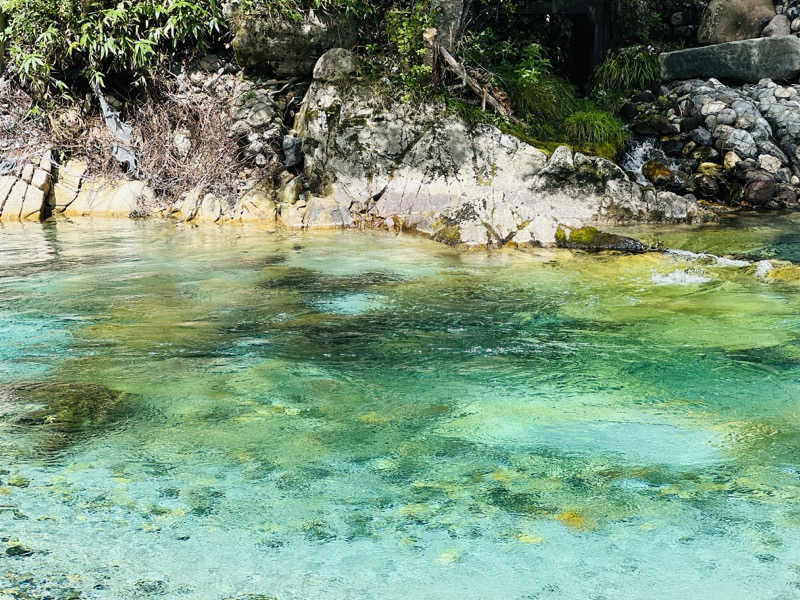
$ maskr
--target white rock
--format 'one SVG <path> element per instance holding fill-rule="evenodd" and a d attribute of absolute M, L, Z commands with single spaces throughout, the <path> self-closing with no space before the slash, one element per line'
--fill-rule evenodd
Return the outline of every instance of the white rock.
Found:
<path fill-rule="evenodd" d="M 769 172 L 774 174 L 778 172 L 782 165 L 780 159 L 777 158 L 771 155 L 761 154 L 763 155 L 759 155 L 758 160 L 759 166 L 763 169 Z"/>

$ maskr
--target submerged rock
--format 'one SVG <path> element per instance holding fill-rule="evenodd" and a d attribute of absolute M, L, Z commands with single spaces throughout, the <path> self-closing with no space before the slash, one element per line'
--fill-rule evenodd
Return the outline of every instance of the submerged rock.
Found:
<path fill-rule="evenodd" d="M 45 452 L 57 452 L 69 444 L 123 419 L 132 413 L 128 395 L 96 384 L 56 383 L 40 383 L 16 386 L 9 397 L 24 409 L 12 418 L 12 423 L 19 427 L 34 429 L 42 433 L 40 447 Z"/>
<path fill-rule="evenodd" d="M 31 556 L 35 553 L 30 549 L 23 545 L 19 542 L 15 541 L 11 541 L 6 543 L 5 551 L 5 555 L 9 557 L 13 557 L 18 558 Z"/>

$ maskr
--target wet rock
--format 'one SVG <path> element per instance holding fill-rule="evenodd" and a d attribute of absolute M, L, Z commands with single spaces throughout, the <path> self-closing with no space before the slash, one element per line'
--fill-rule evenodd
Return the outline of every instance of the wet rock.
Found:
<path fill-rule="evenodd" d="M 755 169 L 747 172 L 746 177 L 746 183 L 743 195 L 743 200 L 756 206 L 764 206 L 768 205 L 775 195 L 777 190 L 776 184 L 771 174 L 765 171 Z"/>
<path fill-rule="evenodd" d="M 61 213 L 67 216 L 115 217 L 146 216 L 156 211 L 158 206 L 153 190 L 143 181 L 109 180 L 98 178 L 83 183 L 74 200 L 63 208 Z"/>
<path fill-rule="evenodd" d="M 794 185 L 780 184 L 776 186 L 776 192 L 773 199 L 778 205 L 780 208 L 797 209 L 800 205 L 798 201 L 798 192 Z"/>
<path fill-rule="evenodd" d="M 645 137 L 658 137 L 675 133 L 675 128 L 670 120 L 665 116 L 658 114 L 652 114 L 641 120 L 635 122 L 631 125 L 631 129 L 638 135 Z"/>
<path fill-rule="evenodd" d="M 313 198 L 306 209 L 289 204 L 281 204 L 280 219 L 288 226 L 296 226 L 300 218 L 306 227 L 318 220 L 323 197 L 327 211 L 349 212 L 353 223 L 364 221 L 393 230 L 413 231 L 452 245 L 491 246 L 530 244 L 554 245 L 558 225 L 579 228 L 587 224 L 607 221 L 648 220 L 650 204 L 644 201 L 641 187 L 610 161 L 573 152 L 566 146 L 557 148 L 549 159 L 541 151 L 488 125 L 472 127 L 432 106 L 410 109 L 405 105 L 384 106 L 375 100 L 373 91 L 365 81 L 343 86 L 317 81 L 309 89 L 295 124 L 305 154 L 304 173 Z M 681 197 L 679 209 L 666 209 L 658 202 L 658 219 L 681 213 L 689 220 L 703 214 L 700 210 L 688 210 Z M 348 226 L 347 218 L 336 218 L 326 224 Z M 673 134 L 676 126 L 668 125 Z"/>
<path fill-rule="evenodd" d="M 347 228 L 352 227 L 354 223 L 349 211 L 349 206 L 346 207 L 339 204 L 335 198 L 330 197 L 312 197 L 309 201 L 303 219 L 304 228 L 311 229 L 326 229 Z"/>
<path fill-rule="evenodd" d="M 674 181 L 674 176 L 671 170 L 662 163 L 656 160 L 650 160 L 642 166 L 642 174 L 652 183 L 657 187 L 662 187 L 670 184 Z"/>
<path fill-rule="evenodd" d="M 272 198 L 273 194 L 272 184 L 269 178 L 265 178 L 246 192 L 237 203 L 232 212 L 233 219 L 246 223 L 255 223 L 273 232 L 277 227 L 277 207 Z"/>
<path fill-rule="evenodd" d="M 699 174 L 694 177 L 693 184 L 696 193 L 700 198 L 709 199 L 715 199 L 719 196 L 720 190 L 720 183 L 718 178 L 712 175 L 704 174 Z"/>
<path fill-rule="evenodd" d="M 713 137 L 711 133 L 707 129 L 700 127 L 694 129 L 689 132 L 689 138 L 693 141 L 700 146 L 709 146 L 713 145 Z"/>
<path fill-rule="evenodd" d="M 600 251 L 605 250 L 614 250 L 637 253 L 646 251 L 647 247 L 639 241 L 632 238 L 606 233 L 590 226 L 577 229 L 567 229 L 560 227 L 556 233 L 557 246 L 565 248 Z"/>
<path fill-rule="evenodd" d="M 284 167 L 291 168 L 300 165 L 303 161 L 302 144 L 301 140 L 295 135 L 290 134 L 283 137 L 282 147 L 284 155 Z"/>

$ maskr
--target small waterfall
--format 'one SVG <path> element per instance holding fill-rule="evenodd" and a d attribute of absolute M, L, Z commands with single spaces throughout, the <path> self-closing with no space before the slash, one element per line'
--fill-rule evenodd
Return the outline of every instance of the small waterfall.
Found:
<path fill-rule="evenodd" d="M 674 161 L 666 156 L 658 140 L 654 138 L 647 138 L 643 140 L 633 142 L 621 162 L 621 165 L 624 170 L 635 175 L 637 183 L 647 186 L 652 184 L 642 175 L 642 169 L 643 165 L 651 160 L 657 160 L 665 165 L 673 172 L 679 170 L 679 165 Z"/>

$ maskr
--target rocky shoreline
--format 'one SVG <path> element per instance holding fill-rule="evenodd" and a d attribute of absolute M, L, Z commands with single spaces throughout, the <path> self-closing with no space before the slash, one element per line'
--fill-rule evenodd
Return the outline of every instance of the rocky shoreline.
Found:
<path fill-rule="evenodd" d="M 313 69 L 310 84 L 298 78 L 263 83 L 216 56 L 206 56 L 181 72 L 176 81 L 180 95 L 202 106 L 218 107 L 228 140 L 235 142 L 237 172 L 230 172 L 232 194 L 225 196 L 199 184 L 168 197 L 134 175 L 109 175 L 80 155 L 60 161 L 57 142 L 42 152 L 6 159 L 0 167 L 0 221 L 32 221 L 75 217 L 163 218 L 189 224 L 252 223 L 271 231 L 341 228 L 372 228 L 416 233 L 453 246 L 479 248 L 528 245 L 641 251 L 644 245 L 602 232 L 610 226 L 639 223 L 696 223 L 716 220 L 720 214 L 741 209 L 794 209 L 800 207 L 800 84 L 778 84 L 765 77 L 753 83 L 727 85 L 714 78 L 674 80 L 675 65 L 696 64 L 704 55 L 730 56 L 728 46 L 745 42 L 724 40 L 754 33 L 728 30 L 746 25 L 725 22 L 739 7 L 721 15 L 712 1 L 706 19 L 717 19 L 715 39 L 704 22 L 700 33 L 719 44 L 662 55 L 662 85 L 658 95 L 648 91 L 633 95 L 620 111 L 632 135 L 628 157 L 619 164 L 560 145 L 548 153 L 489 124 L 471 124 L 437 102 L 405 103 L 391 97 L 350 49 L 329 46 L 352 38 L 342 34 L 342 24 L 316 19 L 303 39 L 294 29 L 285 31 L 285 44 L 305 44 L 303 58 L 290 64 L 281 47 L 255 48 L 260 25 L 244 19 L 233 43 L 241 60 L 268 62 L 275 72 L 287 74 Z M 790 2 L 751 45 L 762 49 L 734 61 L 751 80 L 752 69 L 774 69 L 766 45 L 783 44 L 793 48 L 780 59 L 791 67 L 800 50 L 790 17 L 800 7 Z M 179 127 L 170 141 L 172 156 L 190 158 L 200 141 Z M 318 60 L 309 62 L 310 51 L 325 51 Z"/>
<path fill-rule="evenodd" d="M 273 96 L 252 86 L 232 85 L 230 134 L 258 165 L 281 162 L 284 166 L 276 180 L 268 176 L 254 183 L 232 203 L 195 189 L 163 205 L 144 181 L 92 177 L 86 160 L 75 159 L 56 166 L 51 150 L 20 163 L 0 178 L 0 219 L 31 221 L 68 217 L 161 217 L 187 223 L 256 223 L 267 229 L 314 229 L 364 227 L 415 232 L 448 244 L 469 247 L 496 247 L 508 244 L 553 246 L 574 230 L 606 224 L 657 222 L 679 223 L 712 220 L 716 216 L 691 197 L 639 185 L 614 162 L 558 147 L 549 157 L 542 151 L 489 125 L 472 126 L 432 105 L 421 110 L 408 104 L 387 103 L 375 93 L 373 84 L 357 75 L 357 59 L 348 51 L 336 48 L 322 56 L 291 130 L 281 123 Z M 197 70 L 186 78 L 197 91 L 209 89 L 208 82 L 223 75 Z"/>

